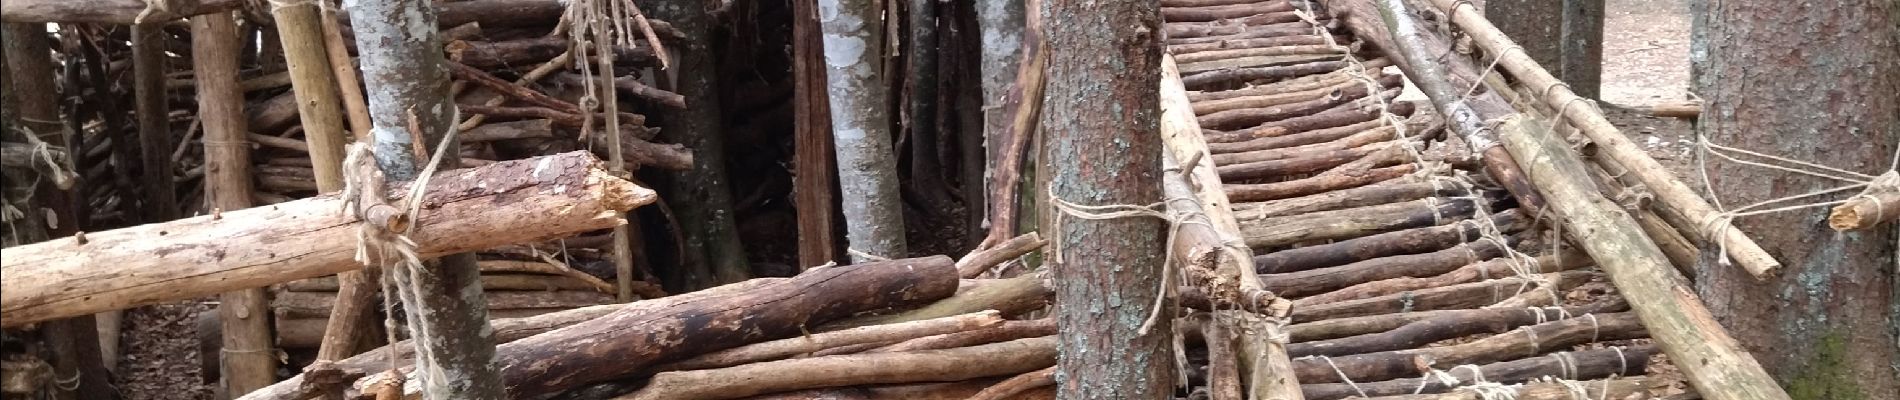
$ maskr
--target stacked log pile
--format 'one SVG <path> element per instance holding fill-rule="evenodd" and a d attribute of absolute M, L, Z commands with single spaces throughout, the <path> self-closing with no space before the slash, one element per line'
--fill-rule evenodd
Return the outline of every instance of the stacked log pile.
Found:
<path fill-rule="evenodd" d="M 1641 377 L 1661 349 L 1649 343 L 1649 331 L 1618 293 L 1608 292 L 1591 256 L 1572 247 L 1530 202 L 1540 202 L 1511 162 L 1501 171 L 1485 162 L 1492 154 L 1469 148 L 1466 133 L 1443 135 L 1454 122 L 1430 111 L 1434 105 L 1395 100 L 1412 70 L 1390 45 L 1393 36 L 1385 31 L 1347 28 L 1360 16 L 1320 9 L 1320 2 L 1273 0 L 1164 0 L 1168 49 L 1193 116 L 1170 121 L 1200 133 L 1200 140 L 1170 140 L 1182 169 L 1210 168 L 1217 176 L 1198 179 L 1202 191 L 1223 191 L 1236 224 L 1232 233 L 1255 254 L 1250 263 L 1263 289 L 1293 301 L 1287 317 L 1285 354 L 1300 395 L 1307 399 L 1382 398 L 1482 398 L 1511 390 L 1519 399 L 1650 395 L 1678 381 Z M 1217 358 L 1206 363 L 1208 380 L 1189 383 L 1214 399 L 1238 399 L 1239 392 L 1216 383 Z"/>

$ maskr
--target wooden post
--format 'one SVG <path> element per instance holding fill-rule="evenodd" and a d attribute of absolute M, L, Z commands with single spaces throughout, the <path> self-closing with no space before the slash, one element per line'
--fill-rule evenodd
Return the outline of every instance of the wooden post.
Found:
<path fill-rule="evenodd" d="M 1160 135 L 1161 32 L 1140 27 L 1159 25 L 1159 3 L 1139 0 L 1090 1 L 1074 0 L 1044 0 L 1038 12 L 1047 23 L 1045 34 L 1054 51 L 1048 52 L 1047 110 L 1062 110 L 1043 120 L 1050 176 L 1049 201 L 1060 209 L 1065 202 L 1083 206 L 1146 205 L 1162 200 L 1160 170 L 1163 145 Z M 1067 209 L 1052 211 L 1055 256 L 1053 266 L 1061 357 L 1057 365 L 1058 394 L 1063 398 L 1163 398 L 1171 396 L 1177 378 L 1171 343 L 1173 310 L 1160 301 L 1162 285 L 1174 285 L 1162 258 L 1165 221 L 1145 216 L 1099 219 Z M 1120 305 L 1108 306 L 1103 299 L 1114 299 Z"/>
<path fill-rule="evenodd" d="M 793 0 L 794 103 L 795 125 L 794 174 L 796 178 L 794 191 L 798 228 L 799 267 L 806 268 L 837 261 L 835 228 L 836 202 L 836 175 L 828 97 L 822 88 L 826 87 L 826 74 L 820 28 L 816 9 L 818 0 Z"/>
<path fill-rule="evenodd" d="M 415 180 L 427 157 L 435 156 L 451 168 L 459 164 L 459 149 L 447 135 L 458 121 L 458 112 L 448 92 L 449 73 L 436 30 L 436 10 L 431 2 L 419 0 L 362 0 L 352 3 L 351 15 L 368 91 L 374 151 L 380 169 L 392 180 Z M 504 396 L 499 374 L 494 365 L 495 348 L 479 281 L 480 274 L 472 252 L 445 256 L 425 267 L 430 273 L 413 275 L 408 267 L 393 269 L 417 346 L 422 390 L 427 399 L 501 400 Z M 445 149 L 445 154 L 420 153 Z"/>
<path fill-rule="evenodd" d="M 1468 4 L 1453 0 L 1432 0 L 1432 4 L 1445 13 L 1487 53 L 1503 59 L 1498 64 L 1526 86 L 1540 91 L 1541 100 L 1553 108 L 1595 144 L 1600 157 L 1606 157 L 1625 167 L 1655 195 L 1662 205 L 1678 212 L 1684 220 L 1670 222 L 1686 232 L 1694 232 L 1698 239 L 1722 244 L 1735 263 L 1758 278 L 1774 276 L 1781 265 L 1757 243 L 1726 223 L 1715 223 L 1716 211 L 1701 197 L 1626 137 L 1593 106 L 1573 104 L 1587 100 L 1560 85 L 1560 81 L 1525 54 L 1510 48 L 1518 46 Z"/>
<path fill-rule="evenodd" d="M 853 262 L 865 262 L 879 257 L 898 258 L 906 256 L 905 232 L 896 161 L 891 145 L 888 84 L 881 65 L 887 39 L 881 27 L 885 2 L 877 0 L 820 0 L 820 10 L 837 10 L 833 13 L 820 12 L 824 42 L 831 115 L 849 250 Z"/>
<path fill-rule="evenodd" d="M 194 74 L 198 90 L 199 111 L 204 133 L 206 169 L 205 192 L 214 214 L 225 210 L 240 210 L 251 206 L 251 168 L 243 95 L 237 83 L 240 44 L 234 15 L 222 12 L 191 17 Z M 262 288 L 249 288 L 222 294 L 218 311 L 222 324 L 221 373 L 227 393 L 240 394 L 268 386 L 275 381 L 276 357 L 272 344 L 266 294 Z"/>
<path fill-rule="evenodd" d="M 998 163 L 1021 161 L 1004 158 L 1011 142 L 1009 110 L 1005 108 L 1005 100 L 1016 81 L 1024 48 L 1023 37 L 1026 26 L 1025 1 L 1011 0 L 977 0 L 974 5 L 978 25 L 980 48 L 981 95 L 984 115 L 983 131 L 984 151 L 983 175 L 984 189 L 981 193 L 997 193 L 1002 182 L 993 181 L 999 178 L 998 170 L 1004 167 Z M 990 232 L 998 232 L 994 227 L 998 222 L 990 210 L 1000 198 L 970 203 L 974 207 L 968 212 L 986 215 L 985 222 L 992 225 Z M 1005 233 L 1014 232 L 1015 227 L 1011 225 Z M 985 239 L 991 239 L 987 233 Z"/>
<path fill-rule="evenodd" d="M 700 4 L 688 1 L 661 1 L 653 3 L 650 14 L 655 18 L 671 22 L 685 38 L 672 49 L 679 57 L 667 72 L 675 77 L 673 90 L 684 97 L 689 107 L 673 115 L 661 127 L 663 136 L 692 149 L 695 153 L 694 168 L 673 175 L 668 200 L 682 229 L 686 242 L 683 263 L 689 270 L 688 284 L 683 286 L 671 280 L 669 289 L 677 292 L 684 288 L 702 288 L 741 281 L 749 277 L 750 271 L 736 228 L 726 164 L 724 118 L 719 102 L 720 80 L 716 73 L 715 21 Z"/>
<path fill-rule="evenodd" d="M 167 102 L 168 96 L 165 85 L 166 75 L 170 70 L 165 62 L 165 42 L 167 38 L 160 23 L 151 23 L 131 26 L 134 91 L 142 173 L 140 202 L 143 206 L 144 220 L 154 222 L 174 220 L 180 216 L 172 179 L 170 110 Z"/>
<path fill-rule="evenodd" d="M 1525 163 L 1533 183 L 1549 195 L 1550 203 L 1568 229 L 1611 279 L 1636 312 L 1651 335 L 1704 397 L 1717 400 L 1790 399 L 1740 344 L 1723 331 L 1686 282 L 1673 268 L 1664 253 L 1649 239 L 1628 213 L 1597 191 L 1582 160 L 1560 139 L 1536 133 L 1548 125 L 1542 122 L 1515 118 L 1507 120 L 1498 128 L 1505 147 Z"/>

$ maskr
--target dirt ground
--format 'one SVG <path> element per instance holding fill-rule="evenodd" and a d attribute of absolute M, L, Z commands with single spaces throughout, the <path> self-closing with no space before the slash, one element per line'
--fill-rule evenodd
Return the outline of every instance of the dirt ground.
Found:
<path fill-rule="evenodd" d="M 1605 32 L 1602 104 L 1614 124 L 1680 176 L 1691 178 L 1689 146 L 1693 141 L 1692 126 L 1684 120 L 1653 118 L 1625 107 L 1638 108 L 1659 102 L 1686 99 L 1689 75 L 1688 51 L 1690 23 L 1686 0 L 1608 0 Z M 215 398 L 209 386 L 203 383 L 196 332 L 197 312 L 212 309 L 206 304 L 182 303 L 136 308 L 126 313 L 123 354 L 116 382 L 127 400 L 209 400 Z M 1658 361 L 1652 362 L 1652 373 L 1668 373 L 1674 369 Z M 1699 186 L 1695 179 L 1684 179 L 1693 186 Z M 1603 290 L 1602 284 L 1590 290 Z"/>

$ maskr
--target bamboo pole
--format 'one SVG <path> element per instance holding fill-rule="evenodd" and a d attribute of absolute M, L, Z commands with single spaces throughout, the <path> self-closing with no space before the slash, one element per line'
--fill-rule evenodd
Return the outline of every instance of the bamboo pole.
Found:
<path fill-rule="evenodd" d="M 1474 43 L 1499 60 L 1498 64 L 1526 86 L 1543 91 L 1541 99 L 1554 108 L 1596 145 L 1599 155 L 1606 157 L 1625 167 L 1652 192 L 1663 205 L 1679 211 L 1693 226 L 1676 225 L 1680 229 L 1694 233 L 1702 240 L 1721 243 L 1732 261 L 1759 279 L 1777 275 L 1780 264 L 1754 241 L 1719 217 L 1718 213 L 1702 198 L 1626 137 L 1593 106 L 1578 106 L 1570 103 L 1589 101 L 1573 92 L 1518 48 L 1516 44 L 1481 15 L 1481 11 L 1457 0 L 1431 0 L 1437 9 L 1450 15 L 1452 22 L 1473 38 Z"/>
<path fill-rule="evenodd" d="M 1550 196 L 1550 204 L 1587 252 L 1596 260 L 1631 305 L 1656 340 L 1701 395 L 1716 400 L 1786 399 L 1790 398 L 1734 338 L 1730 337 L 1697 298 L 1685 279 L 1675 272 L 1668 259 L 1627 213 L 1595 189 L 1583 161 L 1559 139 L 1534 133 L 1545 124 L 1516 118 L 1505 120 L 1498 130 L 1505 146 L 1520 160 L 1525 160 L 1533 183 Z"/>
<path fill-rule="evenodd" d="M 227 13 L 212 13 L 191 18 L 194 75 L 197 81 L 200 117 L 203 122 L 206 166 L 205 193 L 213 210 L 237 210 L 251 207 L 251 166 L 242 93 L 237 83 L 239 39 L 234 15 Z M 249 288 L 223 294 L 218 310 L 222 323 L 221 374 L 228 393 L 240 394 L 268 386 L 275 381 L 276 360 L 271 347 L 272 339 L 268 317 L 266 294 L 262 288 Z"/>

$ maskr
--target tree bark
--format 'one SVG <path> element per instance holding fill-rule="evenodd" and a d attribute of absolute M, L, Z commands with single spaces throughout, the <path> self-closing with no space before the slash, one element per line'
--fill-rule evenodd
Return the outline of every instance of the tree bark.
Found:
<path fill-rule="evenodd" d="M 838 210 L 834 144 L 831 132 L 832 127 L 827 92 L 823 88 L 828 87 L 822 34 L 817 12 L 818 0 L 793 0 L 793 63 L 795 131 L 794 168 L 795 184 L 793 201 L 797 211 L 800 268 L 806 268 L 838 261 L 835 229 Z"/>
<path fill-rule="evenodd" d="M 888 86 L 881 65 L 886 40 L 881 27 L 884 16 L 884 2 L 872 0 L 820 0 L 820 18 L 823 32 L 831 115 L 849 249 L 854 262 L 907 256 L 904 222 L 896 174 L 896 160 L 891 143 L 891 123 L 886 111 L 890 106 Z"/>
<path fill-rule="evenodd" d="M 124 25 L 131 25 L 138 21 L 137 17 L 148 8 L 147 2 L 139 0 L 96 0 L 74 1 L 40 0 L 10 0 L 0 7 L 0 18 L 7 22 L 51 23 L 94 23 Z M 167 2 L 178 9 L 155 9 L 142 21 L 155 23 L 211 13 L 226 11 L 240 7 L 245 2 L 238 0 L 205 0 L 197 2 Z"/>
<path fill-rule="evenodd" d="M 1890 1 L 1839 0 L 1788 8 L 1761 1 L 1695 2 L 1693 91 L 1703 96 L 1705 109 L 1697 126 L 1710 142 L 1879 176 L 1891 167 L 1900 139 L 1900 99 L 1880 93 L 1900 93 L 1900 6 Z M 1723 265 L 1702 264 L 1696 290 L 1708 301 L 1711 311 L 1795 399 L 1874 399 L 1900 392 L 1900 346 L 1900 279 L 1894 275 L 1895 233 L 1889 228 L 1839 234 L 1829 229 L 1819 211 L 1793 211 L 1738 219 L 1738 229 L 1756 234 L 1764 248 L 1784 262 L 1785 270 L 1778 276 L 1760 282 Z M 1835 182 L 1712 159 L 1707 162 L 1712 195 L 1731 206 L 1840 186 Z M 1814 40 L 1831 41 L 1830 46 L 1807 46 Z"/>
<path fill-rule="evenodd" d="M 1047 109 L 1065 112 L 1047 114 L 1043 126 L 1049 137 L 1052 202 L 1070 202 L 1084 205 L 1149 204 L 1160 200 L 1162 141 L 1158 132 L 1161 64 L 1158 3 L 1129 0 L 1104 2 L 1044 0 L 1040 12 L 1043 20 L 1065 22 L 1046 25 L 1049 49 Z M 1162 222 L 1145 217 L 1096 220 L 1058 213 L 1054 276 L 1062 358 L 1058 366 L 1059 397 L 1072 399 L 1115 398 L 1161 398 L 1171 396 L 1175 378 L 1174 357 L 1168 334 L 1172 332 L 1173 311 L 1159 308 L 1157 285 L 1169 285 L 1162 258 Z M 1109 307 L 1108 299 L 1116 299 L 1121 303 Z M 1104 56 L 1120 62 L 1103 63 Z"/>

